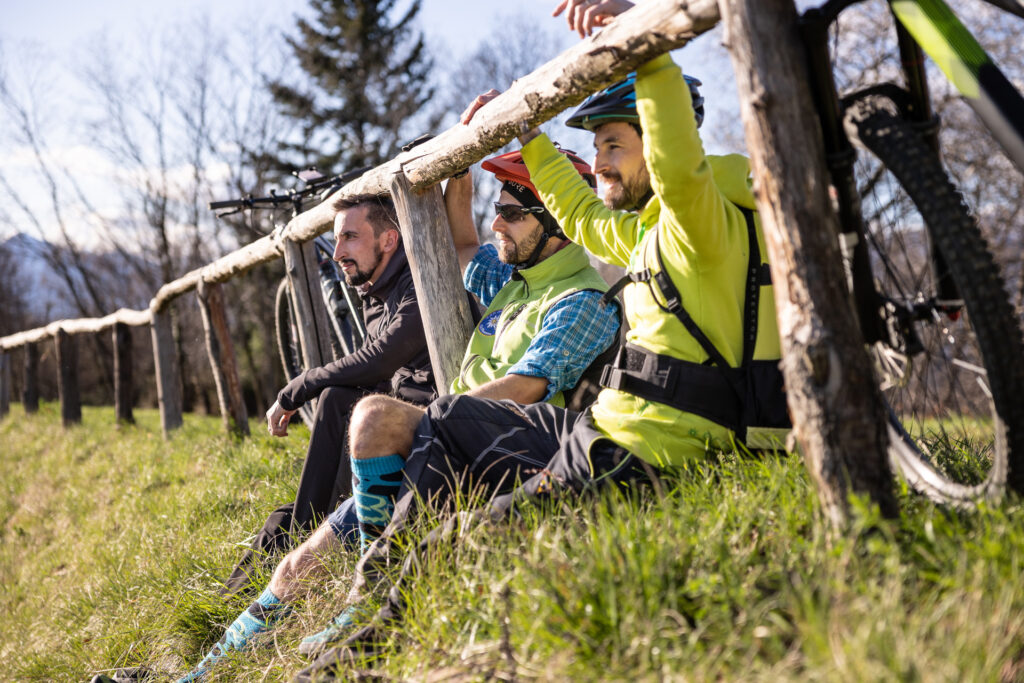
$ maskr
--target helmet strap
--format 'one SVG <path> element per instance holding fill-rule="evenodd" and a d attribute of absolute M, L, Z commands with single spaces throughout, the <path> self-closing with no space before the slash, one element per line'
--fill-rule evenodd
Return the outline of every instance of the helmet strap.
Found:
<path fill-rule="evenodd" d="M 543 230 L 537 245 L 527 260 L 515 265 L 515 270 L 524 270 L 533 267 L 539 260 L 540 256 L 546 245 L 548 240 L 552 236 L 545 230 Z"/>

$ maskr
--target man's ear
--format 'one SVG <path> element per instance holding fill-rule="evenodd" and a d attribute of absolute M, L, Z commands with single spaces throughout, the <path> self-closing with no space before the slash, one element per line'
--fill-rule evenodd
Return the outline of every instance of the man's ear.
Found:
<path fill-rule="evenodd" d="M 381 236 L 383 239 L 382 250 L 390 253 L 391 252 L 396 251 L 399 245 L 400 237 L 398 230 L 390 229 L 384 232 Z"/>

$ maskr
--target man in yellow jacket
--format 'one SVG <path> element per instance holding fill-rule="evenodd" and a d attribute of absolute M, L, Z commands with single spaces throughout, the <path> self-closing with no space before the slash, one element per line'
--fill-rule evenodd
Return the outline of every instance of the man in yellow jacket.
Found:
<path fill-rule="evenodd" d="M 747 161 L 743 156 L 706 157 L 699 136 L 691 87 L 667 54 L 639 67 L 635 76 L 590 98 L 569 122 L 595 131 L 595 171 L 605 186 L 605 205 L 587 189 L 546 136 L 524 131 L 522 155 L 543 202 L 570 238 L 601 259 L 628 268 L 624 299 L 630 329 L 625 347 L 604 375 L 604 388 L 592 410 L 577 413 L 545 404 L 525 406 L 471 397 L 443 397 L 431 405 L 418 427 L 406 471 L 465 472 L 471 467 L 500 467 L 504 454 L 523 452 L 550 461 L 513 492 L 493 499 L 489 513 L 501 518 L 524 502 L 604 486 L 645 482 L 714 448 L 729 448 L 737 440 L 755 448 L 777 444 L 788 423 L 778 366 L 779 342 L 763 240 L 754 208 Z M 406 559 L 398 581 L 374 621 L 325 654 L 299 679 L 336 667 L 357 650 L 371 649 L 404 611 L 402 582 L 420 567 L 415 549 Z M 359 563 L 357 583 L 366 590 L 377 580 L 400 522 L 392 524 Z M 427 546 L 454 531 L 457 517 L 452 522 L 420 543 Z M 465 123 L 494 93 L 479 97 L 462 118 Z M 361 457 L 377 455 L 364 443 Z"/>

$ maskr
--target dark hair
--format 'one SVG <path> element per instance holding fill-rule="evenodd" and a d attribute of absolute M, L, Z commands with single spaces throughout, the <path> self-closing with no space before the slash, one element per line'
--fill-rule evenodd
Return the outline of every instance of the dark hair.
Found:
<path fill-rule="evenodd" d="M 373 228 L 374 235 L 378 237 L 388 229 L 399 230 L 397 214 L 393 201 L 388 194 L 379 194 L 366 193 L 352 196 L 340 196 L 333 201 L 332 207 L 337 212 L 366 205 L 367 209 L 366 218 Z"/>

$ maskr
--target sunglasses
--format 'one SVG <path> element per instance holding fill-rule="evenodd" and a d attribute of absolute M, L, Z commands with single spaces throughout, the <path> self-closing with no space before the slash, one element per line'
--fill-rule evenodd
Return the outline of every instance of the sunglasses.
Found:
<path fill-rule="evenodd" d="M 528 214 L 540 214 L 544 213 L 545 209 L 538 207 L 529 207 L 513 204 L 494 202 L 494 206 L 496 214 L 506 221 L 512 223 L 522 221 Z"/>

